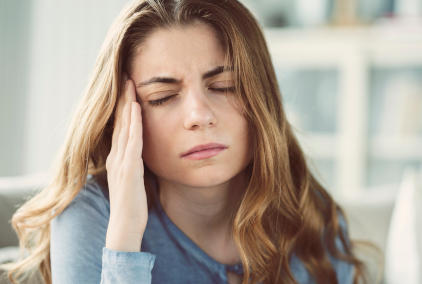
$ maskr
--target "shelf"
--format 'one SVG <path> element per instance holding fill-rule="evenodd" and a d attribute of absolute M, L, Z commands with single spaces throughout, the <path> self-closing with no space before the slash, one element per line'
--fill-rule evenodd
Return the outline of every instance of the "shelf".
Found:
<path fill-rule="evenodd" d="M 394 159 L 406 159 L 415 160 L 419 159 L 422 160 L 422 137 L 404 137 L 394 136 L 380 135 L 370 139 L 369 142 L 369 155 L 371 158 Z"/>
<path fill-rule="evenodd" d="M 286 28 L 265 28 L 264 32 L 274 64 L 298 68 L 327 68 L 339 65 L 339 61 L 346 60 L 351 55 L 358 53 L 365 57 L 365 60 L 372 65 L 383 67 L 391 67 L 407 65 L 422 65 L 422 28 L 419 33 L 413 29 L 407 28 L 400 30 L 395 27 L 376 27 L 334 28 L 327 27 L 310 29 Z"/>
<path fill-rule="evenodd" d="M 368 153 L 371 158 L 394 159 L 408 159 L 413 160 L 422 159 L 422 137 L 418 137 L 406 138 L 390 136 L 380 136 L 370 139 L 368 147 Z M 338 146 L 338 135 L 331 133 L 305 133 L 295 132 L 297 137 L 306 154 L 313 158 L 324 159 L 333 159 L 337 157 L 336 153 Z"/>
<path fill-rule="evenodd" d="M 390 133 L 368 138 L 368 133 L 379 133 L 372 129 L 395 130 L 405 115 L 410 115 L 406 108 L 398 106 L 397 100 L 385 97 L 381 99 L 375 96 L 373 86 L 374 75 L 380 69 L 397 70 L 422 66 L 422 26 L 389 25 L 391 26 L 381 26 L 342 28 L 331 28 L 327 27 L 310 29 L 286 28 L 268 28 L 263 30 L 276 72 L 285 72 L 277 75 L 285 101 L 289 120 L 301 130 L 295 131 L 297 138 L 307 157 L 320 162 L 319 167 L 325 170 L 323 178 L 330 182 L 330 186 L 339 195 L 349 197 L 361 194 L 367 185 L 380 186 L 386 183 L 386 179 L 378 179 L 376 183 L 368 183 L 367 175 L 374 171 L 373 164 L 391 161 L 395 166 L 387 168 L 391 171 L 386 173 L 392 183 L 396 181 L 396 165 L 399 161 L 418 163 L 422 160 L 422 134 L 414 138 L 394 137 Z M 319 97 L 316 87 L 309 90 L 295 86 L 308 79 L 302 76 L 302 81 L 293 82 L 289 76 L 289 71 L 298 72 L 333 72 L 335 87 L 321 93 L 335 92 L 335 96 Z M 321 116 L 328 117 L 334 121 L 332 129 L 318 129 L 311 121 L 321 121 Z M 372 105 L 374 97 L 381 101 L 388 101 L 387 116 L 382 112 L 378 115 Z M 313 112 L 303 106 L 313 109 L 316 100 L 325 100 L 336 103 L 324 108 L 324 112 Z M 391 93 L 400 94 L 400 99 L 404 100 L 402 95 L 409 90 L 405 88 L 401 91 L 389 89 Z M 373 118 L 371 114 L 383 121 L 370 125 Z M 326 111 L 332 112 L 333 116 L 325 116 Z M 393 124 L 384 117 L 391 117 Z M 317 80 L 313 75 L 312 80 Z M 290 104 L 291 110 L 287 109 Z"/>

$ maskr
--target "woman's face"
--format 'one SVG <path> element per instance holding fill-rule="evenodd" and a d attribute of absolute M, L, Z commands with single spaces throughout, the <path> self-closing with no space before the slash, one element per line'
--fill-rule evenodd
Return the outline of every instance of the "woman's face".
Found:
<path fill-rule="evenodd" d="M 143 130 L 143 159 L 149 169 L 161 179 L 189 186 L 202 187 L 218 185 L 228 181 L 243 170 L 249 163 L 252 157 L 248 136 L 248 124 L 236 103 L 233 91 L 223 92 L 217 90 L 234 87 L 232 71 L 209 72 L 224 64 L 224 53 L 211 27 L 201 22 L 197 22 L 192 25 L 158 29 L 151 33 L 139 48 L 132 63 L 131 78 L 136 85 L 137 96 L 142 108 Z M 210 143 L 224 144 L 227 148 L 208 158 L 190 159 L 180 155 L 196 146 Z M 175 78 L 164 82 L 140 83 L 150 81 L 155 77 Z"/>

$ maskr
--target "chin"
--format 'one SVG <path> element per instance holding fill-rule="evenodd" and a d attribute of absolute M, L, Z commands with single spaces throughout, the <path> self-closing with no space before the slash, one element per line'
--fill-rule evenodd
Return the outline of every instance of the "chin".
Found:
<path fill-rule="evenodd" d="M 235 175 L 234 172 L 231 176 L 231 174 L 226 172 L 223 174 L 221 174 L 215 171 L 209 170 L 204 173 L 193 173 L 189 175 L 185 175 L 184 179 L 180 180 L 180 183 L 182 183 L 192 187 L 208 187 L 217 186 L 227 182 L 231 180 Z"/>

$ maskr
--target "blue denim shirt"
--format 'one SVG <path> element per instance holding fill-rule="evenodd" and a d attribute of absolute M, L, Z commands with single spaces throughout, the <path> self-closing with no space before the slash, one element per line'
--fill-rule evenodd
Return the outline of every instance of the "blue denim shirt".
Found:
<path fill-rule="evenodd" d="M 171 221 L 157 200 L 157 206 L 150 209 L 146 229 L 142 240 L 142 244 L 139 252 L 127 252 L 111 250 L 105 247 L 105 241 L 110 211 L 108 197 L 104 195 L 98 183 L 89 174 L 87 182 L 76 197 L 65 210 L 51 221 L 51 231 L 50 252 L 52 279 L 52 284 L 81 283 L 87 284 L 94 283 L 123 283 L 127 284 L 138 283 L 147 284 L 151 283 L 158 284 L 166 283 L 173 284 L 227 284 L 227 270 L 232 271 L 241 275 L 243 273 L 242 264 L 228 265 L 220 263 L 208 255 Z M 353 282 L 354 267 L 347 263 L 330 257 L 338 277 L 339 283 L 346 284 Z M 298 283 L 315 283 L 299 259 L 294 254 L 290 260 L 290 267 Z M 342 228 L 346 230 L 344 219 L 340 218 Z M 336 241 L 338 248 L 342 249 L 339 237 Z"/>

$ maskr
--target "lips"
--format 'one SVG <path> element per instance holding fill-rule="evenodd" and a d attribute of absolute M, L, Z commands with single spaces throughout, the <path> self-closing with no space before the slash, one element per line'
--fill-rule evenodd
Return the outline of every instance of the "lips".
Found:
<path fill-rule="evenodd" d="M 218 143 L 210 143 L 206 144 L 198 145 L 185 152 L 181 154 L 181 157 L 183 157 L 193 153 L 205 150 L 214 149 L 226 149 L 227 147 L 226 145 Z"/>

